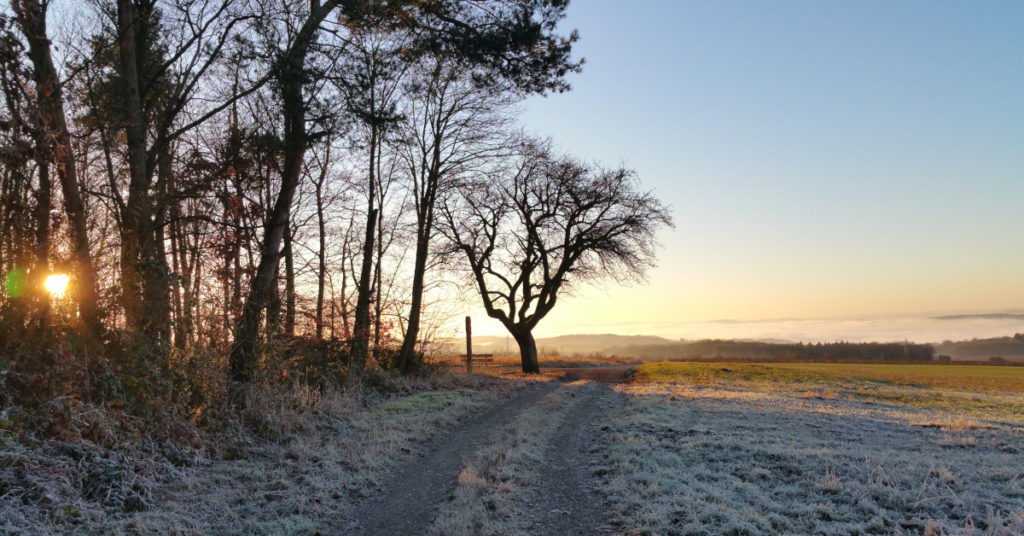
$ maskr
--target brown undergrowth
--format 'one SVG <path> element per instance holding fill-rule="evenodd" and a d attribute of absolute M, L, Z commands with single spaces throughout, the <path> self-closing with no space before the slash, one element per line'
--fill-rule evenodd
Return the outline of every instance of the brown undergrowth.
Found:
<path fill-rule="evenodd" d="M 493 377 L 452 374 L 435 367 L 405 378 L 381 368 L 352 374 L 334 361 L 314 362 L 297 352 L 275 351 L 262 361 L 261 381 L 250 387 L 243 407 L 233 408 L 226 404 L 223 354 L 214 349 L 133 362 L 153 364 L 152 370 L 130 369 L 116 362 L 119 350 L 91 353 L 65 337 L 53 346 L 32 349 L 29 341 L 5 341 L 0 370 L 0 534 L 314 534 L 322 514 L 342 512 L 376 483 L 382 473 L 409 449 L 523 383 Z"/>

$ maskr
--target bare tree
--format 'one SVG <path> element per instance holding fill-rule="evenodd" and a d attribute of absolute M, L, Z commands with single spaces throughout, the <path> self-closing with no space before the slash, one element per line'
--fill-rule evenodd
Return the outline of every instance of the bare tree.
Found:
<path fill-rule="evenodd" d="M 345 96 L 346 108 L 362 125 L 365 148 L 368 153 L 366 180 L 366 220 L 351 346 L 351 356 L 353 367 L 362 369 L 367 359 L 371 336 L 371 308 L 380 289 L 375 284 L 379 278 L 374 269 L 374 253 L 378 250 L 381 228 L 385 178 L 381 176 L 385 138 L 398 122 L 397 104 L 402 76 L 408 64 L 398 52 L 405 45 L 402 37 L 373 26 L 354 32 L 346 48 L 349 66 L 341 71 L 337 84 Z"/>
<path fill-rule="evenodd" d="M 440 58 L 432 58 L 422 62 L 410 89 L 406 126 L 403 130 L 403 157 L 407 170 L 416 219 L 415 253 L 409 311 L 403 343 L 398 359 L 398 366 L 404 374 L 416 360 L 426 274 L 435 224 L 435 207 L 440 193 L 453 187 L 460 174 L 468 172 L 501 150 L 501 139 L 511 118 L 510 110 L 511 98 L 500 88 L 482 88 L 471 82 L 466 71 Z"/>
<path fill-rule="evenodd" d="M 233 386 L 249 382 L 252 377 L 261 316 L 274 284 L 281 252 L 281 245 L 289 220 L 292 202 L 301 174 L 304 156 L 309 145 L 307 126 L 307 102 L 303 93 L 307 82 L 306 61 L 322 23 L 339 4 L 339 0 L 329 0 L 323 4 L 314 2 L 308 15 L 285 49 L 276 60 L 274 70 L 284 117 L 284 159 L 280 189 L 268 218 L 260 254 L 260 260 L 241 314 L 235 324 L 234 341 L 229 358 L 229 375 Z"/>
<path fill-rule="evenodd" d="M 171 143 L 233 104 L 236 99 L 253 92 L 269 79 L 265 76 L 244 90 L 195 112 L 194 116 L 185 118 L 185 113 L 195 101 L 198 88 L 231 45 L 239 25 L 249 19 L 251 15 L 235 13 L 233 0 L 210 0 L 165 4 L 163 12 L 155 0 L 117 0 L 116 19 L 117 76 L 120 86 L 118 118 L 125 133 L 127 162 L 129 172 L 127 193 L 121 216 L 121 253 L 122 301 L 128 328 L 151 342 L 168 342 L 170 337 L 170 272 L 165 255 L 163 229 L 169 202 L 167 180 L 174 175 L 168 167 L 163 174 L 158 173 L 160 159 L 168 156 Z"/>
<path fill-rule="evenodd" d="M 407 53 L 450 55 L 472 68 L 474 81 L 482 85 L 505 82 L 524 92 L 539 92 L 568 89 L 563 76 L 579 69 L 581 63 L 572 61 L 569 56 L 576 34 L 564 37 L 557 34 L 557 23 L 565 14 L 564 0 L 546 0 L 527 2 L 496 0 L 480 3 L 468 3 L 451 0 L 435 0 L 431 2 L 345 2 L 330 35 L 343 42 L 362 28 L 384 28 L 394 32 L 409 31 L 413 38 L 407 51 L 391 50 L 394 55 Z M 341 4 L 340 0 L 311 2 L 301 23 L 287 28 L 287 44 L 276 58 L 272 71 L 283 110 L 285 151 L 280 189 L 264 235 L 257 272 L 250 284 L 249 295 L 235 328 L 235 338 L 229 360 L 229 373 L 233 385 L 250 381 L 255 361 L 261 315 L 266 305 L 277 269 L 282 239 L 310 138 L 306 123 L 308 107 L 304 92 L 312 78 L 307 61 L 328 16 Z M 370 282 L 377 215 L 373 206 L 368 212 L 352 349 L 352 362 L 359 367 L 365 359 L 369 337 L 368 307 L 372 304 Z M 373 125 L 381 116 L 375 108 L 369 119 Z M 371 153 L 369 169 L 373 169 L 377 154 Z M 349 84 L 371 88 L 374 84 Z"/>
<path fill-rule="evenodd" d="M 85 211 L 79 184 L 76 161 L 65 116 L 62 86 L 53 61 L 46 29 L 46 3 L 42 4 L 37 0 L 14 0 L 12 6 L 18 15 L 18 23 L 29 44 L 29 56 L 33 65 L 33 76 L 36 86 L 38 105 L 44 136 L 53 140 L 48 144 L 53 153 L 64 200 L 64 207 L 71 225 L 73 244 L 73 272 L 77 279 L 76 292 L 80 315 L 89 333 L 96 339 L 102 336 L 103 329 L 100 320 L 96 288 L 96 274 L 91 255 Z M 49 202 L 47 198 L 46 207 L 48 220 Z"/>
<path fill-rule="evenodd" d="M 581 283 L 607 277 L 622 281 L 641 277 L 654 262 L 656 230 L 673 224 L 668 210 L 652 194 L 639 191 L 635 172 L 624 168 L 603 169 L 553 154 L 549 143 L 524 141 L 517 156 L 504 168 L 482 174 L 444 204 L 444 232 L 453 251 L 462 252 L 487 314 L 500 321 L 519 344 L 523 373 L 539 373 L 537 350 L 532 331 L 555 305 L 559 295 Z"/>

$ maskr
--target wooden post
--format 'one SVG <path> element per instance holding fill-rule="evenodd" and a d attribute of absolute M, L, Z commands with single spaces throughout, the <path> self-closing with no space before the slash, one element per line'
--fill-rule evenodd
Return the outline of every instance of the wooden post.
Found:
<path fill-rule="evenodd" d="M 471 340 L 472 336 L 471 323 L 471 317 L 467 315 L 465 319 L 466 327 L 466 370 L 467 374 L 472 374 L 472 345 Z"/>

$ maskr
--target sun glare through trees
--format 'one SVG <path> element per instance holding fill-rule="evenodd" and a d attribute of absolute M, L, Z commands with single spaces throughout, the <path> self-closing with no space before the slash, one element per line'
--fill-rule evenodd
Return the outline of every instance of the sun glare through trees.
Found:
<path fill-rule="evenodd" d="M 1024 534 L 1024 250 L 1021 246 L 1024 148 L 1024 3 L 784 2 L 472 0 L 0 0 L 0 535 L 124 534 L 241 535 L 722 535 L 831 534 L 989 536 Z"/>
<path fill-rule="evenodd" d="M 46 289 L 52 297 L 59 298 L 63 297 L 67 288 L 70 278 L 67 274 L 52 274 L 46 277 L 44 285 Z"/>

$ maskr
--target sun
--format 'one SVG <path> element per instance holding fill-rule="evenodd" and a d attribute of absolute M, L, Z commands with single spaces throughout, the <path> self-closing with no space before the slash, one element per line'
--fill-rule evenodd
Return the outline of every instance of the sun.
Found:
<path fill-rule="evenodd" d="M 45 281 L 45 287 L 53 297 L 59 298 L 63 296 L 66 290 L 69 281 L 69 277 L 67 274 L 60 273 L 56 274 L 52 274 L 47 277 Z"/>

